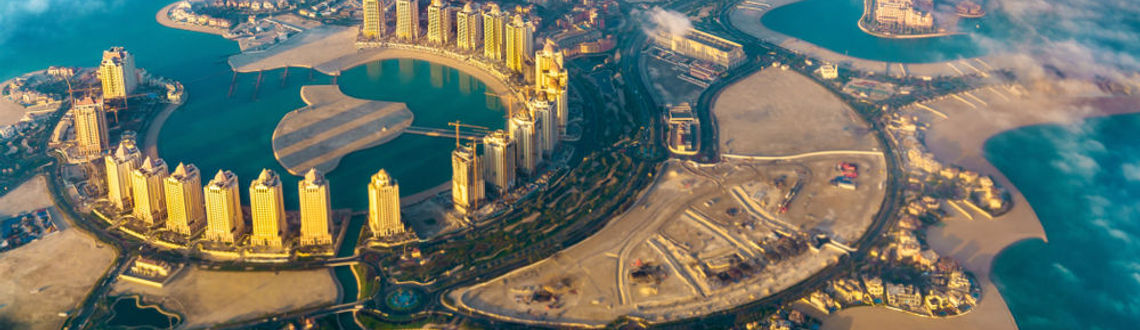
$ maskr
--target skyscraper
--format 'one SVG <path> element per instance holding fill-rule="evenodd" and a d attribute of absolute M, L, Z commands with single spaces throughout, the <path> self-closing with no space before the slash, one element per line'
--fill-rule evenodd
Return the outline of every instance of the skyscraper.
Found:
<path fill-rule="evenodd" d="M 85 157 L 97 157 L 104 151 L 108 149 L 109 143 L 107 126 L 105 113 L 102 101 L 89 97 L 85 97 L 76 101 L 72 109 L 76 139 L 76 148 L 78 155 Z"/>
<path fill-rule="evenodd" d="M 382 169 L 371 177 L 371 181 L 368 187 L 369 213 L 369 225 L 374 237 L 386 237 L 404 233 L 405 229 L 401 221 L 399 188 L 397 182 Z"/>
<path fill-rule="evenodd" d="M 511 137 L 517 144 L 517 155 L 516 160 L 518 169 L 525 174 L 533 174 L 541 160 L 541 152 L 536 129 L 536 124 L 533 117 L 526 111 L 520 111 L 511 118 L 509 125 Z"/>
<path fill-rule="evenodd" d="M 497 192 L 501 193 L 511 188 L 515 181 L 516 161 L 516 145 L 514 141 L 506 131 L 499 129 L 484 137 L 484 176 L 486 180 Z"/>
<path fill-rule="evenodd" d="M 505 60 L 508 68 L 520 73 L 524 70 L 526 62 L 533 53 L 534 25 L 529 20 L 525 20 L 521 14 L 515 14 L 506 28 L 505 45 Z"/>
<path fill-rule="evenodd" d="M 449 44 L 453 40 L 452 35 L 454 28 L 453 12 L 450 6 L 446 3 L 440 0 L 433 0 L 427 9 L 428 23 L 428 41 L 433 44 L 442 45 Z"/>
<path fill-rule="evenodd" d="M 477 50 L 481 45 L 483 34 L 482 17 L 477 8 L 477 4 L 471 2 L 467 2 L 461 11 L 456 14 L 457 30 L 456 41 L 457 39 L 457 47 L 462 50 L 471 51 Z"/>
<path fill-rule="evenodd" d="M 545 99 L 545 93 L 540 92 L 537 97 L 528 102 L 528 107 L 535 122 L 538 139 L 539 149 L 543 155 L 551 155 L 557 145 L 560 141 L 558 125 L 554 109 L 551 108 L 551 104 Z"/>
<path fill-rule="evenodd" d="M 283 204 L 283 192 L 280 179 L 274 171 L 267 169 L 263 169 L 255 180 L 251 182 L 249 190 L 252 223 L 251 244 L 257 246 L 281 247 L 286 229 L 286 217 Z"/>
<path fill-rule="evenodd" d="M 166 229 L 187 236 L 194 234 L 205 226 L 205 218 L 204 199 L 199 170 L 192 164 L 185 164 L 179 163 L 171 175 L 164 180 L 165 196 L 168 214 L 168 218 L 166 222 Z"/>
<path fill-rule="evenodd" d="M 206 205 L 207 225 L 206 240 L 235 244 L 245 230 L 245 223 L 240 200 L 237 176 L 231 172 L 220 170 L 204 189 Z"/>
<path fill-rule="evenodd" d="M 402 40 L 415 40 L 419 37 L 420 31 L 420 19 L 418 5 L 418 0 L 396 0 L 396 10 L 397 22 L 396 37 Z"/>
<path fill-rule="evenodd" d="M 364 17 L 361 33 L 364 39 L 374 40 L 379 38 L 387 33 L 386 13 L 386 9 L 381 0 L 362 0 L 363 19 Z"/>
<path fill-rule="evenodd" d="M 159 224 L 165 217 L 165 201 L 163 181 L 168 174 L 168 168 L 163 159 L 146 157 L 139 168 L 134 170 L 131 175 L 133 198 L 134 205 L 132 215 L 136 218 L 143 221 L 149 225 Z"/>
<path fill-rule="evenodd" d="M 507 16 L 500 9 L 497 3 L 488 3 L 485 7 L 483 13 L 483 29 L 484 35 L 483 39 L 484 43 L 484 57 L 494 61 L 501 61 L 505 58 L 503 54 L 504 48 L 505 28 Z"/>
<path fill-rule="evenodd" d="M 458 212 L 465 214 L 474 211 L 478 208 L 478 204 L 484 197 L 485 184 L 484 186 L 482 165 L 476 152 L 476 146 L 473 144 L 469 145 L 458 145 L 452 154 L 452 166 L 453 170 L 452 189 L 453 204 Z"/>
<path fill-rule="evenodd" d="M 120 210 L 124 211 L 132 205 L 131 173 L 141 165 L 142 158 L 140 153 L 135 144 L 134 139 L 124 136 L 114 154 L 106 156 L 104 162 L 106 170 L 106 174 L 108 198 L 113 205 Z"/>
<path fill-rule="evenodd" d="M 101 82 L 103 97 L 105 99 L 123 98 L 129 95 L 136 87 L 138 83 L 138 76 L 132 55 L 127 52 L 121 47 L 113 47 L 104 51 L 98 74 Z"/>
<path fill-rule="evenodd" d="M 298 186 L 300 205 L 300 241 L 301 245 L 325 245 L 332 244 L 331 227 L 331 207 L 328 181 L 323 177 L 322 173 L 314 168 L 309 170 L 305 175 L 304 179 L 300 181 Z"/>
<path fill-rule="evenodd" d="M 559 135 L 565 135 L 568 119 L 567 98 L 567 72 L 564 66 L 562 52 L 555 49 L 553 42 L 547 40 L 542 50 L 535 53 L 535 91 L 546 93 L 546 99 L 551 102 L 558 125 Z"/>

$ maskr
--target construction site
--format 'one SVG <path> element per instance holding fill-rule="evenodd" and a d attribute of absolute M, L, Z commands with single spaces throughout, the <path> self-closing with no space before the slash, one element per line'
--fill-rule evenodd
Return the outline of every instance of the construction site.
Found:
<path fill-rule="evenodd" d="M 561 326 L 601 326 L 621 316 L 629 315 L 660 322 L 704 315 L 755 300 L 787 288 L 834 263 L 852 248 L 847 245 L 860 237 L 870 225 L 884 195 L 885 172 L 881 155 L 826 155 L 791 161 L 730 160 L 712 165 L 670 160 L 655 184 L 631 208 L 593 236 L 545 260 L 475 286 L 450 292 L 448 296 L 459 308 L 514 322 Z"/>

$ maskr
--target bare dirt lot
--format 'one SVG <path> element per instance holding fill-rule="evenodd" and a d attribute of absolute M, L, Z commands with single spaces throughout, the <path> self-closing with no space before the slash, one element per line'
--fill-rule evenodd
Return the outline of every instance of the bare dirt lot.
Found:
<path fill-rule="evenodd" d="M 836 96 L 810 79 L 795 72 L 776 69 L 764 69 L 736 83 L 722 91 L 712 108 L 719 130 L 721 152 L 727 154 L 758 156 L 781 156 L 828 150 L 853 150 L 868 151 L 875 150 L 877 145 L 866 123 Z"/>
<path fill-rule="evenodd" d="M 323 269 L 302 271 L 262 272 L 233 272 L 204 270 L 188 267 L 162 289 L 125 281 L 118 281 L 111 294 L 139 293 L 148 301 L 158 303 L 168 309 L 182 314 L 185 318 L 184 327 L 191 328 L 207 326 L 224 322 L 239 321 L 318 305 L 334 303 L 338 296 L 338 287 L 333 278 L 330 270 Z"/>

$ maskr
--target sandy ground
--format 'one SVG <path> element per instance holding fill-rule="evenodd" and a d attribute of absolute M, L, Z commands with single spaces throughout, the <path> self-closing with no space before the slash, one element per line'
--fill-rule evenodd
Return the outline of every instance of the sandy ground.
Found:
<path fill-rule="evenodd" d="M 34 329 L 58 329 L 65 319 L 57 314 L 75 309 L 115 259 L 115 253 L 112 248 L 98 243 L 94 238 L 72 226 L 65 226 L 69 227 L 21 247 L 0 254 L 0 318 L 8 319 L 23 327 Z M 38 176 L 0 198 L 0 215 L 9 215 L 51 206 L 44 177 Z"/>
<path fill-rule="evenodd" d="M 781 156 L 828 150 L 846 150 L 873 151 L 877 145 L 866 124 L 846 105 L 836 96 L 809 78 L 792 71 L 764 69 L 726 88 L 715 101 L 712 109 L 719 127 L 721 153 L 728 154 L 758 156 Z"/>
<path fill-rule="evenodd" d="M 847 56 L 767 28 L 761 22 L 761 17 L 772 9 L 796 2 L 801 0 L 766 0 L 761 2 L 773 5 L 766 10 L 746 9 L 737 6 L 730 14 L 731 24 L 742 31 L 796 53 L 806 54 L 814 58 L 863 71 L 895 75 L 908 75 L 917 77 L 928 76 L 956 76 L 990 71 L 994 68 L 1016 65 L 1016 57 L 1007 55 L 989 55 L 984 57 L 933 63 L 892 63 L 870 60 Z"/>
<path fill-rule="evenodd" d="M 51 206 L 53 205 L 48 191 L 46 178 L 42 175 L 38 175 L 27 181 L 8 193 L 0 197 L 0 217 L 12 216 L 23 212 L 30 211 Z"/>
<path fill-rule="evenodd" d="M 335 302 L 338 294 L 338 288 L 330 270 L 323 269 L 304 271 L 260 272 L 228 272 L 201 270 L 189 266 L 162 289 L 126 281 L 117 281 L 111 294 L 137 293 L 143 295 L 146 301 L 159 303 L 166 308 L 182 314 L 185 318 L 184 328 L 198 328 L 224 322 L 238 321 Z"/>
<path fill-rule="evenodd" d="M 740 208 L 727 189 L 746 180 L 733 163 L 697 168 L 692 164 L 670 161 L 656 182 L 631 209 L 608 224 L 599 232 L 580 243 L 539 262 L 478 285 L 448 293 L 465 308 L 473 308 L 481 313 L 518 322 L 565 326 L 601 326 L 622 315 L 632 315 L 655 321 L 664 321 L 699 316 L 757 299 L 790 286 L 834 262 L 841 252 L 831 249 L 809 252 L 767 265 L 758 273 L 730 284 L 719 283 L 706 277 L 698 264 L 719 256 L 735 254 L 760 258 L 761 239 L 772 238 L 772 227 L 747 214 L 718 212 L 730 208 Z M 572 284 L 560 292 L 562 306 L 548 308 L 548 303 L 527 303 L 516 300 L 538 287 L 556 285 L 563 282 Z M 661 265 L 666 276 L 658 283 L 634 281 L 630 275 L 639 263 Z"/>
<path fill-rule="evenodd" d="M 1102 95 L 1092 86 L 1066 83 L 1030 89 L 995 87 L 970 92 L 979 100 L 963 95 L 964 101 L 952 97 L 931 101 L 927 105 L 947 115 L 947 119 L 938 119 L 923 110 L 914 110 L 934 123 L 925 138 L 929 148 L 939 161 L 960 165 L 985 175 L 993 175 L 997 183 L 1011 190 L 1015 207 L 1011 212 L 990 221 L 977 213 L 973 221 L 959 215 L 946 219 L 945 226 L 933 228 L 927 232 L 927 241 L 935 251 L 952 257 L 977 276 L 981 282 L 984 297 L 975 310 L 962 316 L 944 320 L 918 317 L 883 309 L 861 308 L 840 311 L 825 321 L 825 328 L 850 328 L 863 329 L 900 328 L 963 329 L 967 328 L 1016 329 L 1016 324 L 1005 302 L 990 279 L 991 264 L 995 256 L 1007 246 L 1025 239 L 1046 239 L 1044 231 L 1035 213 L 1024 197 L 1008 179 L 984 158 L 983 144 L 991 137 L 1005 131 L 1023 126 L 1048 123 L 1066 124 L 1088 117 L 1127 113 L 1140 111 L 1140 97 L 1111 97 Z"/>
<path fill-rule="evenodd" d="M 303 175 L 309 168 L 316 168 L 325 173 L 332 171 L 344 156 L 358 150 L 374 147 L 396 138 L 412 123 L 414 116 L 404 103 L 399 103 L 356 99 L 343 94 L 337 85 L 302 86 L 301 97 L 309 105 L 293 111 L 285 115 L 278 124 L 273 134 L 272 141 L 275 156 L 282 166 L 295 175 Z"/>
<path fill-rule="evenodd" d="M 14 124 L 20 121 L 24 116 L 26 112 L 24 107 L 20 106 L 20 105 L 6 99 L 0 98 L 0 127 Z M 1 83 L 0 86 L 4 86 Z"/>

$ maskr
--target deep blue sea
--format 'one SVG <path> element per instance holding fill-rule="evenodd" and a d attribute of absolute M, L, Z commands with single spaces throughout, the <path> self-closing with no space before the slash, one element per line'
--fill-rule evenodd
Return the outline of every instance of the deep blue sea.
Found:
<path fill-rule="evenodd" d="M 996 257 L 993 267 L 993 278 L 1020 327 L 1026 329 L 1136 329 L 1140 321 L 1140 113 L 1091 119 L 1069 126 L 1050 125 L 1021 128 L 998 135 L 986 143 L 985 151 L 988 159 L 1022 191 L 1042 222 L 1048 241 L 1028 240 L 1010 246 Z"/>

